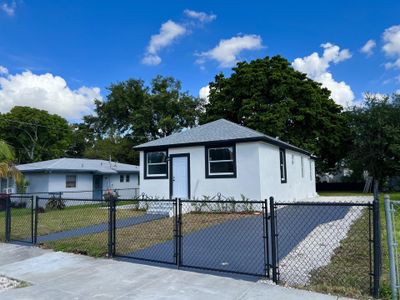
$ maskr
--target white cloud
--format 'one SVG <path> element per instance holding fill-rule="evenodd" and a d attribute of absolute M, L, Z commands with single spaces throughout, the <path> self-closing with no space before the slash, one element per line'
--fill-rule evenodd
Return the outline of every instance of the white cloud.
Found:
<path fill-rule="evenodd" d="M 373 50 L 376 46 L 376 42 L 374 40 L 370 39 L 371 40 L 368 40 L 360 50 L 360 51 L 368 56 L 372 55 L 373 54 Z"/>
<path fill-rule="evenodd" d="M 176 39 L 186 33 L 186 28 L 181 25 L 174 22 L 170 20 L 162 24 L 160 30 L 159 34 L 152 35 L 144 57 L 142 60 L 142 63 L 150 65 L 157 65 L 161 63 L 161 59 L 159 55 L 158 56 L 159 51 L 173 43 Z"/>
<path fill-rule="evenodd" d="M 320 45 L 324 50 L 322 56 L 315 52 L 308 56 L 301 58 L 296 58 L 292 64 L 293 68 L 308 75 L 308 77 L 320 83 L 331 91 L 331 97 L 339 104 L 343 106 L 351 105 L 354 99 L 355 98 L 350 86 L 343 81 L 339 82 L 335 81 L 332 75 L 329 71 L 329 68 L 332 63 L 336 64 L 350 58 L 351 54 L 348 49 L 342 49 L 341 51 L 339 46 L 328 43 Z"/>
<path fill-rule="evenodd" d="M 4 74 L 8 74 L 8 69 L 5 67 L 0 65 L 0 75 Z"/>
<path fill-rule="evenodd" d="M 219 63 L 220 67 L 230 67 L 234 65 L 238 60 L 238 56 L 242 51 L 247 50 L 257 50 L 262 48 L 262 38 L 258 35 L 244 35 L 242 36 L 238 36 L 227 39 L 220 40 L 220 41 L 216 47 L 208 51 L 200 53 L 196 63 L 200 64 L 204 64 L 206 60 L 215 60 Z"/>
<path fill-rule="evenodd" d="M 384 43 L 383 47 L 382 48 L 385 54 L 390 57 L 393 57 L 395 60 L 391 62 L 386 63 L 385 66 L 387 68 L 400 68 L 400 25 L 396 25 L 391 27 L 390 27 L 385 30 L 382 36 Z"/>
<path fill-rule="evenodd" d="M 10 74 L 4 77 L 0 77 L 0 113 L 8 112 L 13 106 L 28 106 L 49 111 L 51 113 L 55 113 L 71 120 L 78 120 L 84 115 L 93 112 L 93 101 L 95 98 L 101 100 L 100 89 L 97 87 L 89 87 L 83 86 L 75 90 L 71 89 L 63 78 L 49 73 L 39 75 L 35 74 L 30 71 L 23 71 L 25 72 L 14 74 Z"/>
<path fill-rule="evenodd" d="M 15 14 L 16 5 L 16 1 L 15 0 L 10 3 L 12 4 L 4 3 L 0 4 L 0 10 L 1 10 L 7 14 L 9 16 L 14 16 Z"/>
<path fill-rule="evenodd" d="M 199 12 L 192 10 L 186 9 L 185 11 L 184 9 L 184 14 L 188 17 L 195 19 L 196 19 L 202 23 L 205 23 L 210 22 L 216 19 L 217 16 L 214 14 L 208 14 L 203 12 Z"/>
<path fill-rule="evenodd" d="M 209 85 L 202 87 L 199 91 L 199 98 L 203 99 L 207 101 L 208 101 L 208 98 L 210 93 L 210 89 Z"/>

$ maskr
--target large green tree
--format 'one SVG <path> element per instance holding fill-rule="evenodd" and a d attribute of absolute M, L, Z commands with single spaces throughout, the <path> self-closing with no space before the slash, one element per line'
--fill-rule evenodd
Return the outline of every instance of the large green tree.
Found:
<path fill-rule="evenodd" d="M 319 157 L 318 164 L 319 169 L 325 170 L 334 167 L 338 160 L 343 157 L 346 149 L 346 141 L 348 137 L 346 127 L 346 120 L 342 113 L 342 107 L 336 104 L 330 97 L 330 91 L 324 88 L 318 83 L 310 79 L 304 74 L 293 69 L 288 61 L 280 56 L 274 56 L 247 62 L 239 62 L 229 77 L 219 73 L 210 84 L 209 102 L 205 106 L 205 111 L 201 118 L 202 124 L 220 118 L 224 118 L 286 141 L 310 151 Z"/>
<path fill-rule="evenodd" d="M 17 182 L 21 181 L 22 177 L 22 175 L 15 166 L 14 163 L 15 157 L 14 152 L 11 146 L 8 145 L 5 141 L 1 140 L 0 141 L 0 179 L 10 177 L 15 178 Z"/>
<path fill-rule="evenodd" d="M 118 157 L 112 157 L 121 161 L 138 163 L 138 155 L 133 153 L 132 147 L 137 144 L 169 135 L 184 128 L 195 126 L 201 106 L 201 101 L 185 92 L 181 92 L 181 85 L 179 81 L 171 77 L 158 76 L 151 81 L 150 86 L 146 86 L 142 80 L 132 79 L 113 84 L 108 88 L 110 92 L 105 101 L 95 100 L 95 116 L 86 116 L 85 121 L 86 126 L 92 130 L 96 138 L 94 145 L 85 151 L 85 156 L 107 158 L 118 153 Z M 131 154 L 123 154 L 130 151 Z"/>
<path fill-rule="evenodd" d="M 0 138 L 4 139 L 6 142 L 14 147 L 18 163 L 26 163 L 56 158 L 64 156 L 71 143 L 71 129 L 65 119 L 55 114 L 50 114 L 46 111 L 28 107 L 16 106 L 10 112 L 0 116 Z"/>
<path fill-rule="evenodd" d="M 369 175 L 375 179 L 375 193 L 377 193 L 379 184 L 384 182 L 389 176 L 400 175 L 400 94 L 395 94 L 391 96 L 386 96 L 367 94 L 362 104 L 354 107 L 346 113 L 348 117 L 352 139 L 351 147 L 348 156 L 349 166 L 353 169 L 360 169 L 368 171 Z"/>

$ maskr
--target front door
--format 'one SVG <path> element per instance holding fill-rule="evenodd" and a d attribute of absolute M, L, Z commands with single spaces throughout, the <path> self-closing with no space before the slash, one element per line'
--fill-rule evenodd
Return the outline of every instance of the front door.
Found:
<path fill-rule="evenodd" d="M 93 175 L 93 199 L 97 200 L 101 200 L 103 196 L 103 176 L 101 175 Z"/>
<path fill-rule="evenodd" d="M 190 158 L 189 154 L 177 154 L 173 155 L 170 155 L 171 161 L 170 191 L 170 195 L 172 199 L 178 198 L 183 199 L 189 199 L 190 193 Z"/>

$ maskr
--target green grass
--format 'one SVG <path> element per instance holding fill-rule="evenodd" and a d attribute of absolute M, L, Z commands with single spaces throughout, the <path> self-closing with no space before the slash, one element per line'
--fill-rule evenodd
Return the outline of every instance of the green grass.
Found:
<path fill-rule="evenodd" d="M 108 222 L 108 209 L 102 204 L 86 204 L 82 205 L 70 206 L 60 210 L 56 209 L 52 210 L 46 209 L 44 213 L 38 213 L 38 223 L 37 232 L 39 236 L 62 231 Z M 26 239 L 31 237 L 31 209 L 25 208 L 11 208 L 11 239 Z M 123 213 L 118 214 L 118 218 L 124 218 L 138 216 L 144 214 L 144 211 L 129 209 L 125 209 Z M 0 212 L 0 224 L 5 224 L 5 212 Z M 5 239 L 4 229 L 0 234 L 0 241 Z"/>
<path fill-rule="evenodd" d="M 382 240 L 382 267 L 381 288 L 380 293 L 382 299 L 391 299 L 389 268 L 388 247 L 387 240 L 384 205 L 384 195 L 388 194 L 391 200 L 400 200 L 400 192 L 392 192 L 390 193 L 380 193 L 380 210 L 381 218 Z M 317 284 L 313 286 L 313 289 L 328 292 L 335 292 L 342 295 L 362 297 L 363 293 L 358 289 L 354 289 L 354 286 L 350 286 L 346 283 L 342 284 L 342 287 L 337 287 L 333 290 L 316 281 Z M 342 246 L 346 247 L 346 240 L 344 240 L 339 250 L 330 265 L 327 266 L 328 270 L 330 268 L 335 269 L 335 258 L 337 256 L 336 260 L 341 259 L 345 260 L 353 257 L 351 252 L 343 251 Z M 324 196 L 358 196 L 373 195 L 357 192 L 319 192 L 319 195 Z M 398 229 L 400 228 L 400 207 L 399 205 L 395 215 L 395 221 Z M 369 255 L 367 249 L 363 248 L 360 248 L 355 251 L 362 256 Z M 348 239 L 353 239 L 356 231 L 351 228 Z M 400 230 L 396 230 L 397 240 L 400 241 Z M 354 257 L 352 266 L 357 266 L 357 257 Z M 353 224 L 354 229 L 358 227 L 360 220 Z M 356 275 L 358 270 L 353 270 Z M 350 279 L 348 282 L 352 282 Z"/>

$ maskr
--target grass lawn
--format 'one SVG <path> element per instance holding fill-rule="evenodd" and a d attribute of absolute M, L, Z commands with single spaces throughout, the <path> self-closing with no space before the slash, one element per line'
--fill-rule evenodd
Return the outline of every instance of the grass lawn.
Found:
<path fill-rule="evenodd" d="M 43 213 L 38 213 L 38 225 L 37 230 L 38 236 L 82 227 L 92 225 L 108 222 L 108 209 L 102 204 L 86 204 L 82 205 L 70 206 L 60 210 L 47 210 Z M 31 237 L 31 209 L 27 208 L 11 208 L 11 235 L 12 239 L 26 239 Z M 143 214 L 146 212 L 130 209 L 125 209 L 123 214 L 118 214 L 119 218 L 124 218 L 138 216 Z M 5 213 L 1 211 L 0 216 L 1 231 L 0 234 L 0 241 L 5 239 L 4 227 L 5 221 Z"/>
<path fill-rule="evenodd" d="M 361 221 L 361 219 L 354 223 L 349 233 L 348 238 L 343 241 L 341 246 L 338 250 L 333 258 L 331 264 L 327 265 L 328 271 L 331 267 L 333 271 L 338 260 L 350 260 L 352 263 L 350 269 L 352 273 L 357 274 L 357 259 L 361 256 L 367 257 L 369 253 L 367 248 L 352 246 L 352 250 L 348 242 L 354 238 Z M 382 231 L 382 255 L 383 259 L 381 285 L 381 297 L 384 299 L 391 299 L 388 252 L 385 217 L 384 204 L 383 200 L 385 193 L 380 193 L 380 200 L 381 225 Z M 325 291 L 350 296 L 360 297 L 364 294 L 355 285 L 343 284 L 332 290 L 326 286 L 317 281 L 313 283 L 318 283 L 312 287 L 318 290 Z M 324 196 L 361 196 L 367 194 L 354 192 L 320 192 L 319 195 Z M 397 228 L 400 228 L 400 206 L 399 206 L 395 216 Z M 400 200 L 400 192 L 395 193 L 387 193 L 390 197 L 391 200 Z M 400 231 L 396 231 L 397 239 L 400 240 Z M 357 253 L 357 257 L 353 255 L 353 252 Z M 352 283 L 352 280 L 348 280 L 348 283 Z"/>
<path fill-rule="evenodd" d="M 116 231 L 116 254 L 123 255 L 136 251 L 170 240 L 174 238 L 174 218 L 167 218 L 115 230 Z M 45 243 L 44 246 L 60 251 L 65 251 L 70 252 L 81 253 L 93 256 L 106 256 L 107 250 L 108 232 L 93 234 L 67 239 Z M 182 233 L 183 235 L 218 224 L 235 219 L 253 216 L 253 214 L 217 213 L 206 213 L 198 214 L 194 213 L 184 214 L 182 221 Z M 171 248 L 171 256 L 174 255 Z"/>

